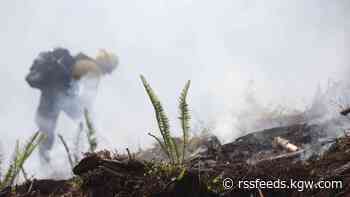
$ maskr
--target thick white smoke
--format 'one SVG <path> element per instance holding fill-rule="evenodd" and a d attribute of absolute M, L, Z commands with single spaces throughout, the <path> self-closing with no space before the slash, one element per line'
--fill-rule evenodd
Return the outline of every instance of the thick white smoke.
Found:
<path fill-rule="evenodd" d="M 34 57 L 41 51 L 60 46 L 71 49 L 73 53 L 82 51 L 94 56 L 97 49 L 104 48 L 114 51 L 120 58 L 120 66 L 116 72 L 102 80 L 95 105 L 97 127 L 102 141 L 102 147 L 122 149 L 126 147 L 135 148 L 148 145 L 154 140 L 147 136 L 148 131 L 157 132 L 152 108 L 138 78 L 139 74 L 144 74 L 160 97 L 171 119 L 174 132 L 178 131 L 177 116 L 177 98 L 187 78 L 193 81 L 189 96 L 191 108 L 195 117 L 206 122 L 214 122 L 214 133 L 227 141 L 233 139 L 237 134 L 232 122 L 232 115 L 243 108 L 243 93 L 249 81 L 254 80 L 258 99 L 263 103 L 277 103 L 302 109 L 311 102 L 318 83 L 324 88 L 329 78 L 338 78 L 349 67 L 349 38 L 350 26 L 349 17 L 350 2 L 345 0 L 324 1 L 316 0 L 279 1 L 231 0 L 214 1 L 204 0 L 155 0 L 143 1 L 139 0 L 121 1 L 112 0 L 96 1 L 81 0 L 77 1 L 30 1 L 8 0 L 2 3 L 0 10 L 0 22 L 2 29 L 0 33 L 0 49 L 2 56 L 0 60 L 1 72 L 0 139 L 7 154 L 13 149 L 16 139 L 23 140 L 35 131 L 34 116 L 39 97 L 39 92 L 30 88 L 23 80 Z M 67 117 L 62 116 L 57 130 L 70 140 L 74 137 L 75 126 Z M 65 157 L 62 146 L 57 143 L 55 153 L 59 159 Z M 31 169 L 38 167 L 29 163 Z"/>

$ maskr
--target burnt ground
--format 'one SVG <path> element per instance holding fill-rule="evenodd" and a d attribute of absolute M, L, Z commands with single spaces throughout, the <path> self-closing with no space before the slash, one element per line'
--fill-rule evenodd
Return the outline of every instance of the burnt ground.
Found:
<path fill-rule="evenodd" d="M 350 137 L 345 134 L 341 137 L 335 138 L 328 138 L 322 126 L 300 124 L 286 127 L 281 127 L 253 133 L 243 136 L 230 143 L 222 145 L 212 141 L 207 143 L 207 149 L 189 158 L 184 167 L 174 167 L 160 161 L 146 161 L 105 151 L 87 154 L 73 170 L 75 177 L 69 180 L 33 180 L 11 188 L 7 188 L 1 192 L 0 196 L 101 196 L 105 197 L 114 196 L 120 197 L 129 196 L 173 197 L 177 196 L 200 197 L 212 196 L 233 197 L 273 197 L 277 196 L 298 197 L 306 196 L 325 197 L 331 196 L 333 197 L 350 196 Z M 342 181 L 338 188 L 321 189 L 313 187 L 296 188 L 289 184 L 290 188 L 278 188 L 260 184 L 259 188 L 238 188 L 239 181 L 251 181 L 269 181 L 274 184 L 283 181 L 287 183 L 292 180 L 315 181 Z M 282 137 L 299 147 L 298 151 L 290 152 L 272 143 L 275 137 Z M 229 178 L 233 181 L 233 188 L 228 189 L 223 187 L 223 181 Z"/>

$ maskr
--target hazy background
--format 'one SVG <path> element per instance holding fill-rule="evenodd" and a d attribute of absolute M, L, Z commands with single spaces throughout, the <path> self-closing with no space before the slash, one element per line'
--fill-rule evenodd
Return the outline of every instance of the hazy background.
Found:
<path fill-rule="evenodd" d="M 150 131 L 157 133 L 153 110 L 139 79 L 139 74 L 144 74 L 160 97 L 174 125 L 177 117 L 177 98 L 186 80 L 191 79 L 193 83 L 190 90 L 189 99 L 194 119 L 214 124 L 214 132 L 227 142 L 237 136 L 231 123 L 232 113 L 242 108 L 242 93 L 250 80 L 254 80 L 257 95 L 263 103 L 280 103 L 301 109 L 310 103 L 318 84 L 324 87 L 329 78 L 336 79 L 349 76 L 350 0 L 297 0 L 293 1 L 223 0 L 218 1 L 200 0 L 130 0 L 126 1 L 114 0 L 74 0 L 49 1 L 43 0 L 5 0 L 0 3 L 0 66 L 2 74 L 0 78 L 1 101 L 0 108 L 0 145 L 6 156 L 14 147 L 16 138 L 23 140 L 35 131 L 34 116 L 39 97 L 39 92 L 30 88 L 23 80 L 35 56 L 41 51 L 60 46 L 68 48 L 74 53 L 82 51 L 94 56 L 97 49 L 104 48 L 114 51 L 120 58 L 120 66 L 117 71 L 103 80 L 95 106 L 96 120 L 102 147 L 121 149 L 128 147 L 133 149 L 150 144 L 154 140 L 145 134 Z M 75 127 L 70 120 L 62 116 L 57 130 L 69 139 L 75 131 Z M 32 162 L 29 168 L 38 169 L 38 164 Z M 62 151 L 56 151 L 57 158 L 65 155 Z M 62 146 L 56 143 L 55 150 L 62 150 Z"/>

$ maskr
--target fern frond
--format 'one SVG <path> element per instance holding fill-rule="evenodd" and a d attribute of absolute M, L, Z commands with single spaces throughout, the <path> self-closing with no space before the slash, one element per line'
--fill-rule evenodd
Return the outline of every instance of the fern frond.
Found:
<path fill-rule="evenodd" d="M 180 172 L 176 179 L 178 181 L 182 180 L 182 179 L 184 176 L 186 172 L 186 168 L 183 167 Z"/>
<path fill-rule="evenodd" d="M 29 181 L 28 175 L 23 166 L 21 169 L 21 171 L 22 173 L 25 180 L 25 181 Z"/>
<path fill-rule="evenodd" d="M 181 126 L 183 134 L 183 146 L 182 155 L 180 154 L 180 150 L 174 138 L 171 136 L 169 120 L 165 113 L 160 101 L 151 87 L 148 83 L 143 75 L 140 76 L 144 87 L 153 106 L 155 113 L 159 129 L 161 134 L 163 138 L 163 142 L 155 136 L 151 134 L 150 135 L 156 139 L 162 148 L 169 158 L 172 164 L 182 164 L 185 158 L 186 147 L 188 143 L 190 125 L 189 120 L 190 122 L 190 116 L 188 106 L 186 99 L 190 85 L 190 81 L 187 82 L 184 88 L 181 93 L 179 100 L 179 111 L 180 115 L 179 118 L 181 122 Z"/>
<path fill-rule="evenodd" d="M 68 146 L 66 142 L 61 134 L 58 134 L 58 136 L 64 147 L 67 154 L 67 157 L 70 165 L 73 170 L 75 164 L 74 163 L 72 157 L 72 155 Z"/>
<path fill-rule="evenodd" d="M 87 137 L 89 145 L 89 150 L 90 152 L 94 152 L 96 150 L 97 146 L 96 131 L 93 125 L 87 109 L 84 109 L 84 114 L 87 127 Z"/>
<path fill-rule="evenodd" d="M 180 160 L 181 157 L 180 154 L 177 143 L 176 144 L 175 138 L 171 138 L 171 142 L 173 147 L 174 147 L 174 153 L 176 157 L 176 164 L 180 164 L 181 163 Z"/>
<path fill-rule="evenodd" d="M 81 155 L 81 150 L 80 150 L 82 145 L 81 140 L 82 142 L 82 135 L 84 131 L 84 124 L 85 123 L 81 122 L 78 127 L 78 130 L 76 135 L 74 141 L 73 153 L 71 153 L 74 165 L 75 164 L 77 164 L 80 160 L 81 158 L 80 153 Z"/>
<path fill-rule="evenodd" d="M 0 184 L 0 191 L 4 188 L 8 186 L 12 185 L 12 180 L 14 180 L 15 168 L 14 163 L 12 163 L 8 168 L 8 170 L 7 170 L 1 183 Z"/>
<path fill-rule="evenodd" d="M 13 159 L 8 170 L 7 171 L 3 180 L 0 185 L 0 190 L 8 186 L 12 186 L 15 180 L 18 176 L 18 175 L 23 168 L 25 162 L 30 156 L 36 148 L 45 137 L 44 135 L 38 132 L 36 132 L 25 145 L 23 149 L 20 148 L 20 146 L 19 141 L 17 141 Z"/>
<path fill-rule="evenodd" d="M 167 156 L 169 159 L 170 157 L 170 155 L 168 150 L 163 142 L 156 136 L 150 133 L 147 134 L 149 135 L 155 139 L 158 143 L 163 151 Z"/>
<path fill-rule="evenodd" d="M 23 150 L 24 161 L 23 162 L 28 159 L 33 152 L 38 146 L 42 140 L 44 140 L 46 136 L 45 135 L 38 132 L 36 132 L 30 139 L 26 144 Z"/>
<path fill-rule="evenodd" d="M 173 163 L 175 162 L 174 157 L 174 146 L 171 139 L 170 128 L 169 120 L 163 108 L 161 103 L 155 93 L 151 87 L 148 83 L 144 76 L 141 75 L 140 77 L 142 81 L 144 87 L 147 93 L 154 108 L 158 126 L 161 134 L 163 138 L 165 148 L 169 154 L 169 158 Z"/>
<path fill-rule="evenodd" d="M 13 159 L 4 176 L 3 182 L 2 180 L 0 187 L 0 190 L 8 186 L 12 185 L 13 181 L 15 180 L 16 168 L 18 158 L 16 158 L 20 155 L 19 150 L 19 142 L 17 139 L 14 152 Z"/>
<path fill-rule="evenodd" d="M 185 159 L 186 147 L 188 143 L 189 136 L 190 122 L 191 117 L 190 116 L 188 105 L 186 100 L 187 96 L 191 81 L 187 81 L 187 82 L 181 93 L 179 100 L 179 109 L 180 117 L 179 117 L 181 124 L 183 136 L 183 145 L 182 158 L 182 162 Z"/>
<path fill-rule="evenodd" d="M 175 160 L 175 157 L 176 153 L 175 152 L 175 148 L 174 143 L 173 143 L 171 134 L 170 129 L 169 120 L 164 111 L 162 106 L 159 101 L 158 105 L 159 104 L 158 108 L 159 110 L 159 114 L 163 127 L 163 131 L 161 132 L 163 137 L 163 139 L 166 143 L 169 150 L 170 156 L 171 154 L 171 159 L 174 164 Z"/>

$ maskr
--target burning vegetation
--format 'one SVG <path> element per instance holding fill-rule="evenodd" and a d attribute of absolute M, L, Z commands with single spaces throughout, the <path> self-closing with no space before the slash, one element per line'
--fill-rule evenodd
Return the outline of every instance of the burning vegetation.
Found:
<path fill-rule="evenodd" d="M 64 139 L 60 134 L 59 138 L 66 150 L 70 166 L 74 175 L 70 180 L 38 180 L 27 176 L 24 167 L 24 163 L 44 137 L 37 132 L 22 149 L 17 146 L 13 161 L 5 174 L 0 178 L 0 197 L 11 196 L 114 196 L 122 197 L 131 196 L 169 197 L 173 196 L 204 197 L 214 196 L 221 197 L 249 197 L 253 196 L 262 197 L 287 196 L 295 197 L 308 196 L 324 197 L 329 196 L 347 196 L 350 192 L 350 136 L 345 132 L 338 136 L 329 136 L 327 124 L 312 124 L 305 122 L 306 118 L 311 112 L 295 113 L 290 116 L 282 115 L 283 124 L 243 135 L 232 142 L 223 144 L 214 136 L 208 135 L 190 135 L 190 110 L 186 100 L 190 85 L 189 80 L 180 94 L 179 103 L 179 120 L 182 131 L 182 137 L 173 136 L 167 116 L 161 103 L 154 91 L 143 76 L 141 76 L 143 85 L 154 109 L 156 119 L 160 133 L 160 137 L 152 133 L 148 133 L 157 143 L 152 149 L 131 153 L 127 148 L 127 154 L 119 154 L 108 150 L 96 151 L 97 142 L 94 136 L 95 130 L 86 111 L 85 116 L 87 128 L 86 133 L 89 148 L 86 154 L 81 157 Z M 323 188 L 301 184 L 287 184 L 290 180 L 305 181 L 316 183 L 328 181 L 333 184 Z M 279 185 L 270 186 L 259 184 L 258 186 L 251 183 L 264 183 L 284 183 L 285 188 Z M 15 184 L 21 173 L 26 178 L 22 184 Z M 344 108 L 339 114 L 346 116 L 350 111 Z M 281 119 L 271 118 L 277 121 Z"/>

